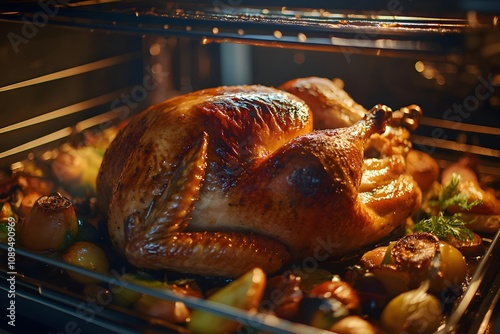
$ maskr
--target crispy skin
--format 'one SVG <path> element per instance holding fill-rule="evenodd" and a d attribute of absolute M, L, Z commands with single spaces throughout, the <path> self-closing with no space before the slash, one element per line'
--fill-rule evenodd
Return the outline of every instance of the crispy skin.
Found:
<path fill-rule="evenodd" d="M 117 137 L 106 153 L 97 183 L 99 200 L 108 213 L 108 227 L 113 244 L 126 255 L 129 261 L 138 267 L 184 271 L 206 275 L 237 277 L 252 267 L 259 266 L 269 273 L 278 270 L 288 261 L 314 257 L 319 261 L 339 258 L 380 239 L 401 225 L 420 203 L 420 192 L 411 177 L 398 170 L 396 158 L 392 173 L 375 186 L 363 185 L 368 191 L 360 191 L 365 168 L 363 158 L 365 141 L 374 133 L 382 133 L 391 117 L 390 109 L 381 107 L 375 109 L 362 120 L 348 128 L 313 131 L 311 110 L 302 100 L 286 92 L 261 86 L 238 86 L 209 89 L 181 96 L 150 108 L 133 119 Z"/>
<path fill-rule="evenodd" d="M 224 245 L 223 249 L 216 247 L 223 254 L 228 254 L 225 261 L 216 261 L 220 266 L 203 269 L 201 262 L 212 263 L 204 258 L 208 248 L 202 243 L 196 243 L 200 249 L 197 256 L 187 263 L 184 256 L 171 257 L 171 253 L 187 249 L 186 244 L 201 238 L 187 233 L 205 232 L 201 225 L 223 219 L 219 210 L 229 205 L 227 190 L 235 186 L 244 170 L 256 164 L 273 151 L 294 137 L 312 130 L 310 110 L 298 98 L 275 89 L 258 86 L 242 86 L 208 89 L 172 99 L 150 108 L 134 118 L 117 136 L 106 152 L 97 181 L 99 206 L 108 214 L 108 229 L 112 242 L 118 250 L 124 252 L 130 262 L 140 267 L 153 268 L 161 267 L 212 275 L 234 276 L 259 263 L 268 271 L 277 271 L 289 258 L 288 252 L 282 244 L 263 236 L 247 239 L 251 228 L 233 231 L 221 230 L 209 236 L 205 234 L 203 240 L 212 240 L 211 245 Z M 193 154 L 202 153 L 195 162 L 182 164 L 189 152 Z M 226 240 L 245 240 L 246 248 Z M 195 146 L 203 132 L 205 145 Z M 150 213 L 154 206 L 161 212 L 154 218 Z M 249 264 L 243 265 L 240 257 L 250 258 Z M 178 169 L 191 169 L 190 174 L 184 175 Z M 176 208 L 181 206 L 185 209 L 173 212 L 167 208 Z M 224 267 L 233 268 L 233 273 L 227 273 Z M 197 267 L 189 264 L 197 261 L 201 264 Z M 233 250 L 241 247 L 246 254 Z M 176 173 L 183 176 L 174 180 Z M 177 238 L 176 247 L 172 238 Z"/>
<path fill-rule="evenodd" d="M 355 102 L 350 95 L 345 92 L 342 88 L 336 85 L 334 81 L 325 78 L 317 77 L 308 77 L 290 80 L 284 83 L 279 88 L 291 93 L 304 100 L 314 112 L 314 129 L 332 129 L 351 126 L 363 118 L 367 111 L 364 107 Z"/>

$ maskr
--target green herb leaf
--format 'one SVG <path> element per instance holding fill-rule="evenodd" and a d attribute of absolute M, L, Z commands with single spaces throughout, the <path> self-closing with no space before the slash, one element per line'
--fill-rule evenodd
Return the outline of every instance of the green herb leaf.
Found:
<path fill-rule="evenodd" d="M 460 219 L 461 214 L 457 213 L 452 216 L 445 216 L 441 210 L 438 216 L 433 216 L 427 219 L 424 219 L 417 223 L 413 227 L 413 232 L 426 232 L 431 233 L 435 235 L 441 240 L 445 240 L 451 236 L 459 240 L 464 241 L 471 240 L 473 237 L 473 232 L 465 226 L 467 224 Z"/>
<path fill-rule="evenodd" d="M 459 206 L 462 210 L 469 210 L 473 207 L 482 203 L 481 199 L 469 203 L 467 195 L 460 192 L 459 188 L 460 178 L 460 174 L 453 174 L 450 183 L 441 189 L 440 193 L 437 200 L 428 200 L 429 206 L 439 208 L 439 213 L 426 219 L 421 220 L 412 227 L 413 232 L 426 232 L 434 234 L 441 240 L 445 240 L 450 236 L 462 241 L 472 240 L 473 236 L 473 232 L 465 226 L 467 224 L 461 218 L 461 214 L 457 213 L 450 215 L 446 215 L 446 211 L 449 206 L 455 205 Z"/>
<path fill-rule="evenodd" d="M 441 211 L 445 211 L 449 206 L 455 205 L 459 206 L 463 210 L 469 210 L 473 207 L 482 203 L 482 200 L 477 200 L 470 203 L 468 201 L 468 196 L 460 192 L 458 188 L 460 181 L 460 175 L 454 173 L 450 182 L 446 187 L 442 188 L 438 198 L 438 200 L 433 200 L 429 201 L 429 206 L 437 206 Z"/>

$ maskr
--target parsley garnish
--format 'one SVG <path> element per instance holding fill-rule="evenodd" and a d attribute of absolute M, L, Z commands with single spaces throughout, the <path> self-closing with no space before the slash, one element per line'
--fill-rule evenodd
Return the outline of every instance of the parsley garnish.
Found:
<path fill-rule="evenodd" d="M 437 200 L 429 200 L 429 206 L 434 207 L 439 207 L 440 211 L 444 211 L 450 206 L 455 205 L 459 206 L 463 210 L 470 210 L 474 206 L 481 204 L 482 200 L 478 200 L 468 203 L 468 199 L 467 195 L 460 192 L 458 188 L 460 181 L 460 174 L 453 174 L 450 183 L 445 187 L 441 191 Z"/>
<path fill-rule="evenodd" d="M 473 232 L 465 226 L 467 224 L 461 218 L 461 213 L 456 213 L 452 215 L 447 215 L 446 211 L 449 206 L 455 205 L 459 206 L 462 210 L 469 210 L 474 206 L 481 204 L 483 201 L 477 200 L 469 203 L 467 195 L 460 192 L 458 188 L 460 181 L 460 175 L 453 174 L 450 184 L 442 188 L 440 192 L 437 200 L 429 200 L 429 206 L 439 208 L 438 214 L 422 220 L 413 226 L 413 232 L 427 232 L 436 235 L 440 240 L 445 240 L 451 236 L 461 241 L 472 240 L 473 236 Z"/>
<path fill-rule="evenodd" d="M 440 211 L 438 216 L 432 216 L 428 219 L 424 219 L 414 225 L 413 230 L 415 232 L 425 232 L 432 233 L 441 240 L 444 240 L 451 236 L 461 241 L 472 240 L 473 236 L 472 231 L 465 226 L 466 223 L 460 219 L 461 214 L 457 213 L 452 216 L 445 216 L 443 211 Z"/>

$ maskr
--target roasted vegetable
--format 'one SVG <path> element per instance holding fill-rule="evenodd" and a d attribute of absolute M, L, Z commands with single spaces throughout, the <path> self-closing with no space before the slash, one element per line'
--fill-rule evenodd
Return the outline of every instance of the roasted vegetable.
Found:
<path fill-rule="evenodd" d="M 439 249 L 439 240 L 434 235 L 427 233 L 417 233 L 413 234 L 407 235 L 397 241 L 390 250 L 391 258 L 392 262 L 396 267 L 399 270 L 407 271 L 410 275 L 410 286 L 414 288 L 418 287 L 423 280 L 429 278 L 429 271 L 432 262 L 435 258 Z"/>
<path fill-rule="evenodd" d="M 453 290 L 460 289 L 466 278 L 467 274 L 467 267 L 465 259 L 461 252 L 446 242 L 440 241 L 439 247 L 440 255 L 440 264 L 438 273 L 431 281 L 430 291 L 437 294 L 447 289 L 451 289 Z"/>
<path fill-rule="evenodd" d="M 342 302 L 334 298 L 328 298 L 306 297 L 301 300 L 298 313 L 299 315 L 297 320 L 302 323 L 321 329 L 328 329 L 336 322 L 350 314 L 349 311 Z"/>
<path fill-rule="evenodd" d="M 463 221 L 466 222 L 466 226 L 472 230 L 478 233 L 484 233 L 493 234 L 497 232 L 500 228 L 500 215 L 494 215 L 471 213 L 462 213 L 461 216 Z"/>
<path fill-rule="evenodd" d="M 266 277 L 264 272 L 259 268 L 254 268 L 208 297 L 208 300 L 212 301 L 249 311 L 256 311 L 258 306 L 262 299 L 266 283 Z M 236 321 L 223 318 L 202 310 L 193 310 L 192 317 L 189 327 L 194 333 L 233 333 L 237 331 L 239 325 Z"/>
<path fill-rule="evenodd" d="M 102 274 L 107 274 L 109 265 L 105 254 L 102 248 L 91 242 L 80 241 L 72 244 L 61 256 L 63 260 L 67 263 L 77 266 Z M 96 283 L 100 281 L 100 280 L 94 278 L 74 271 L 68 270 L 67 273 L 71 278 L 80 283 L 85 284 Z"/>
<path fill-rule="evenodd" d="M 43 195 L 37 192 L 29 192 L 23 194 L 20 204 L 17 211 L 20 217 L 27 217 L 35 205 L 38 199 L 40 199 Z"/>
<path fill-rule="evenodd" d="M 0 242 L 8 243 L 9 235 L 9 231 L 14 231 L 16 222 L 17 220 L 9 202 L 5 201 L 0 203 Z M 13 238 L 13 234 L 11 232 L 12 236 Z"/>
<path fill-rule="evenodd" d="M 437 293 L 445 289 L 460 286 L 465 279 L 467 272 L 466 262 L 462 254 L 456 248 L 445 242 L 439 240 L 433 235 L 426 233 L 417 233 L 408 235 L 400 239 L 394 246 L 391 251 L 391 264 L 394 264 L 400 270 L 407 270 L 410 274 L 410 287 L 417 288 L 425 279 L 430 279 L 431 283 L 431 291 Z M 437 270 L 437 272 L 432 271 Z"/>
<path fill-rule="evenodd" d="M 386 294 L 393 297 L 410 289 L 415 289 L 425 280 L 430 280 L 430 291 L 435 294 L 447 289 L 455 289 L 461 286 L 467 276 L 467 268 L 465 259 L 461 252 L 446 242 L 440 241 L 432 234 L 424 233 L 406 235 L 395 242 L 391 242 L 387 248 L 383 246 L 367 252 L 363 255 L 360 262 L 363 268 L 372 276 L 382 283 Z M 364 275 L 358 271 L 356 280 Z M 385 248 L 385 255 L 381 255 Z"/>
<path fill-rule="evenodd" d="M 122 286 L 114 285 L 110 288 L 113 294 L 113 303 L 122 306 L 127 307 L 131 306 L 137 311 L 148 316 L 175 323 L 186 323 L 190 318 L 191 312 L 184 303 L 177 301 L 171 301 L 135 291 Z M 133 274 L 125 274 L 121 276 L 121 280 L 145 287 L 153 291 L 169 290 L 180 295 L 187 295 L 202 298 L 201 292 L 195 282 L 188 280 L 184 280 L 179 282 L 169 283 L 150 277 Z"/>
<path fill-rule="evenodd" d="M 374 276 L 377 279 L 382 283 L 385 289 L 386 293 L 389 298 L 393 298 L 399 294 L 409 290 L 411 285 L 411 276 L 409 272 L 404 270 L 398 269 L 397 267 L 388 265 L 390 266 L 381 266 L 372 268 L 370 271 Z"/>
<path fill-rule="evenodd" d="M 361 316 L 352 315 L 341 319 L 333 324 L 328 330 L 332 331 L 337 334 L 354 334 L 358 333 L 367 334 L 378 334 L 382 332 L 378 329 L 368 321 L 360 317 Z"/>
<path fill-rule="evenodd" d="M 478 233 L 473 233 L 472 239 L 468 240 L 459 240 L 453 237 L 448 237 L 446 241 L 451 245 L 459 250 L 464 256 L 469 257 L 473 257 L 481 255 L 484 251 L 483 243 L 482 237 L 477 234 Z"/>
<path fill-rule="evenodd" d="M 332 298 L 337 300 L 341 302 L 348 311 L 352 313 L 358 313 L 361 309 L 360 304 L 359 297 L 356 291 L 347 282 L 343 281 L 336 275 L 333 279 L 325 281 L 319 284 L 309 291 L 308 294 L 309 297 L 324 298 Z"/>
<path fill-rule="evenodd" d="M 346 282 L 341 280 L 339 276 L 333 276 L 331 279 L 321 282 L 308 291 L 305 298 L 301 299 L 298 312 L 298 321 L 322 329 L 329 329 L 335 323 L 341 319 L 351 314 L 356 314 L 361 311 L 360 300 L 356 291 Z"/>
<path fill-rule="evenodd" d="M 75 241 L 81 241 L 98 242 L 100 236 L 98 231 L 96 227 L 90 223 L 85 219 L 79 219 L 81 218 L 77 219 L 78 223 L 78 232 Z"/>
<path fill-rule="evenodd" d="M 140 296 L 134 304 L 134 309 L 139 312 L 148 316 L 165 320 L 170 322 L 177 323 L 183 323 L 187 322 L 190 318 L 191 312 L 183 302 L 177 301 L 172 301 L 161 299 L 145 294 Z"/>
<path fill-rule="evenodd" d="M 281 318 L 289 320 L 293 319 L 297 313 L 300 301 L 303 299 L 304 293 L 300 285 L 301 283 L 301 278 L 293 274 L 281 275 L 273 277 L 267 280 L 265 291 L 262 301 L 260 304 L 260 312 L 271 313 Z"/>
<path fill-rule="evenodd" d="M 26 248 L 37 251 L 58 251 L 63 249 L 70 241 L 76 237 L 78 230 L 78 224 L 74 208 L 70 200 L 57 193 L 47 196 L 43 196 L 38 199 L 27 217 L 19 222 L 17 233 L 19 243 Z"/>
<path fill-rule="evenodd" d="M 394 333 L 423 334 L 434 333 L 438 328 L 442 319 L 442 311 L 440 303 L 436 297 L 421 290 L 417 289 L 406 292 L 399 295 L 390 301 L 384 309 L 381 316 L 381 323 L 384 329 L 390 334 Z"/>
<path fill-rule="evenodd" d="M 9 202 L 7 201 L 0 201 L 0 224 L 8 223 L 13 218 L 15 218 L 15 215 Z"/>
<path fill-rule="evenodd" d="M 62 184 L 65 189 L 74 196 L 82 196 L 87 194 L 94 195 L 96 190 L 96 180 L 99 168 L 102 160 L 102 156 L 98 154 L 94 148 L 88 146 L 76 147 L 66 144 L 61 146 L 56 157 L 52 162 L 52 169 L 54 174 Z"/>
<path fill-rule="evenodd" d="M 441 188 L 436 199 L 430 199 L 424 206 L 427 211 L 428 217 L 420 220 L 411 228 L 415 232 L 425 232 L 434 234 L 441 240 L 446 240 L 450 237 L 463 241 L 472 240 L 473 234 L 471 230 L 466 226 L 467 222 L 462 219 L 462 213 L 455 213 L 451 215 L 446 211 L 450 207 L 457 207 L 463 210 L 469 210 L 473 207 L 481 204 L 480 200 L 469 202 L 467 196 L 459 191 L 460 176 L 454 173 L 451 180 L 447 186 Z"/>
<path fill-rule="evenodd" d="M 113 294 L 113 303 L 118 305 L 127 307 L 132 305 L 140 298 L 142 294 L 133 290 L 127 289 L 126 287 L 114 285 L 110 288 Z M 139 285 L 147 287 L 153 289 L 157 288 L 161 288 L 166 284 L 160 281 L 152 279 L 146 279 L 130 273 L 128 273 L 121 276 L 120 279 L 121 281 L 128 282 Z"/>
<path fill-rule="evenodd" d="M 370 268 L 380 266 L 384 260 L 385 256 L 387 252 L 387 246 L 380 246 L 363 254 L 360 260 L 360 265 L 365 268 Z"/>
<path fill-rule="evenodd" d="M 359 296 L 362 313 L 376 318 L 379 317 L 384 307 L 391 298 L 382 281 L 371 272 L 364 269 L 358 266 L 354 266 L 346 273 L 346 279 L 354 288 Z"/>
<path fill-rule="evenodd" d="M 427 233 L 418 233 L 414 234 L 411 234 L 401 238 L 395 243 L 391 250 L 391 256 L 398 267 L 413 270 L 418 270 L 422 268 L 425 270 L 429 267 L 430 263 L 433 259 L 439 247 L 439 240 L 434 235 Z"/>

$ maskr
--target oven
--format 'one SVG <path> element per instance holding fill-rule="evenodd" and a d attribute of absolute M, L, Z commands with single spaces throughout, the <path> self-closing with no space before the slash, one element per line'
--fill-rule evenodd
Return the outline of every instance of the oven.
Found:
<path fill-rule="evenodd" d="M 190 1 L 49 0 L 45 1 L 1 1 L 0 6 L 0 25 L 3 37 L 0 46 L 0 109 L 0 164 L 4 176 L 27 161 L 48 160 L 59 145 L 102 131 L 163 100 L 197 90 L 224 85 L 257 84 L 276 87 L 293 78 L 315 76 L 340 79 L 347 92 L 366 108 L 382 102 L 395 109 L 416 103 L 424 111 L 419 127 L 411 135 L 412 147 L 431 155 L 442 169 L 468 153 L 478 160 L 478 171 L 498 193 L 500 169 L 500 35 L 498 27 L 500 4 L 492 0 L 477 1 L 386 1 L 364 4 L 336 1 L 305 2 L 245 1 L 240 0 Z M 72 268 L 58 259 L 16 248 L 15 288 L 16 327 L 8 326 L 4 316 L 1 327 L 13 333 L 36 327 L 41 332 L 188 332 L 185 326 L 155 320 L 109 303 L 87 299 L 78 288 L 44 278 L 43 271 L 60 272 Z M 454 303 L 441 332 L 471 333 L 496 331 L 500 278 L 498 267 L 500 253 L 497 233 L 484 236 L 490 246 L 475 264 L 466 290 Z M 181 297 L 188 307 L 205 310 L 269 332 L 319 332 L 313 328 L 188 297 Z M 2 262 L 2 310 L 8 309 L 11 271 Z M 168 299 L 179 299 L 174 295 L 164 295 L 140 285 L 133 285 L 130 289 Z M 3 261 L 7 262 L 8 245 L 2 243 Z M 122 284 L 108 275 L 107 284 Z M 82 274 L 101 277 L 82 270 Z"/>

